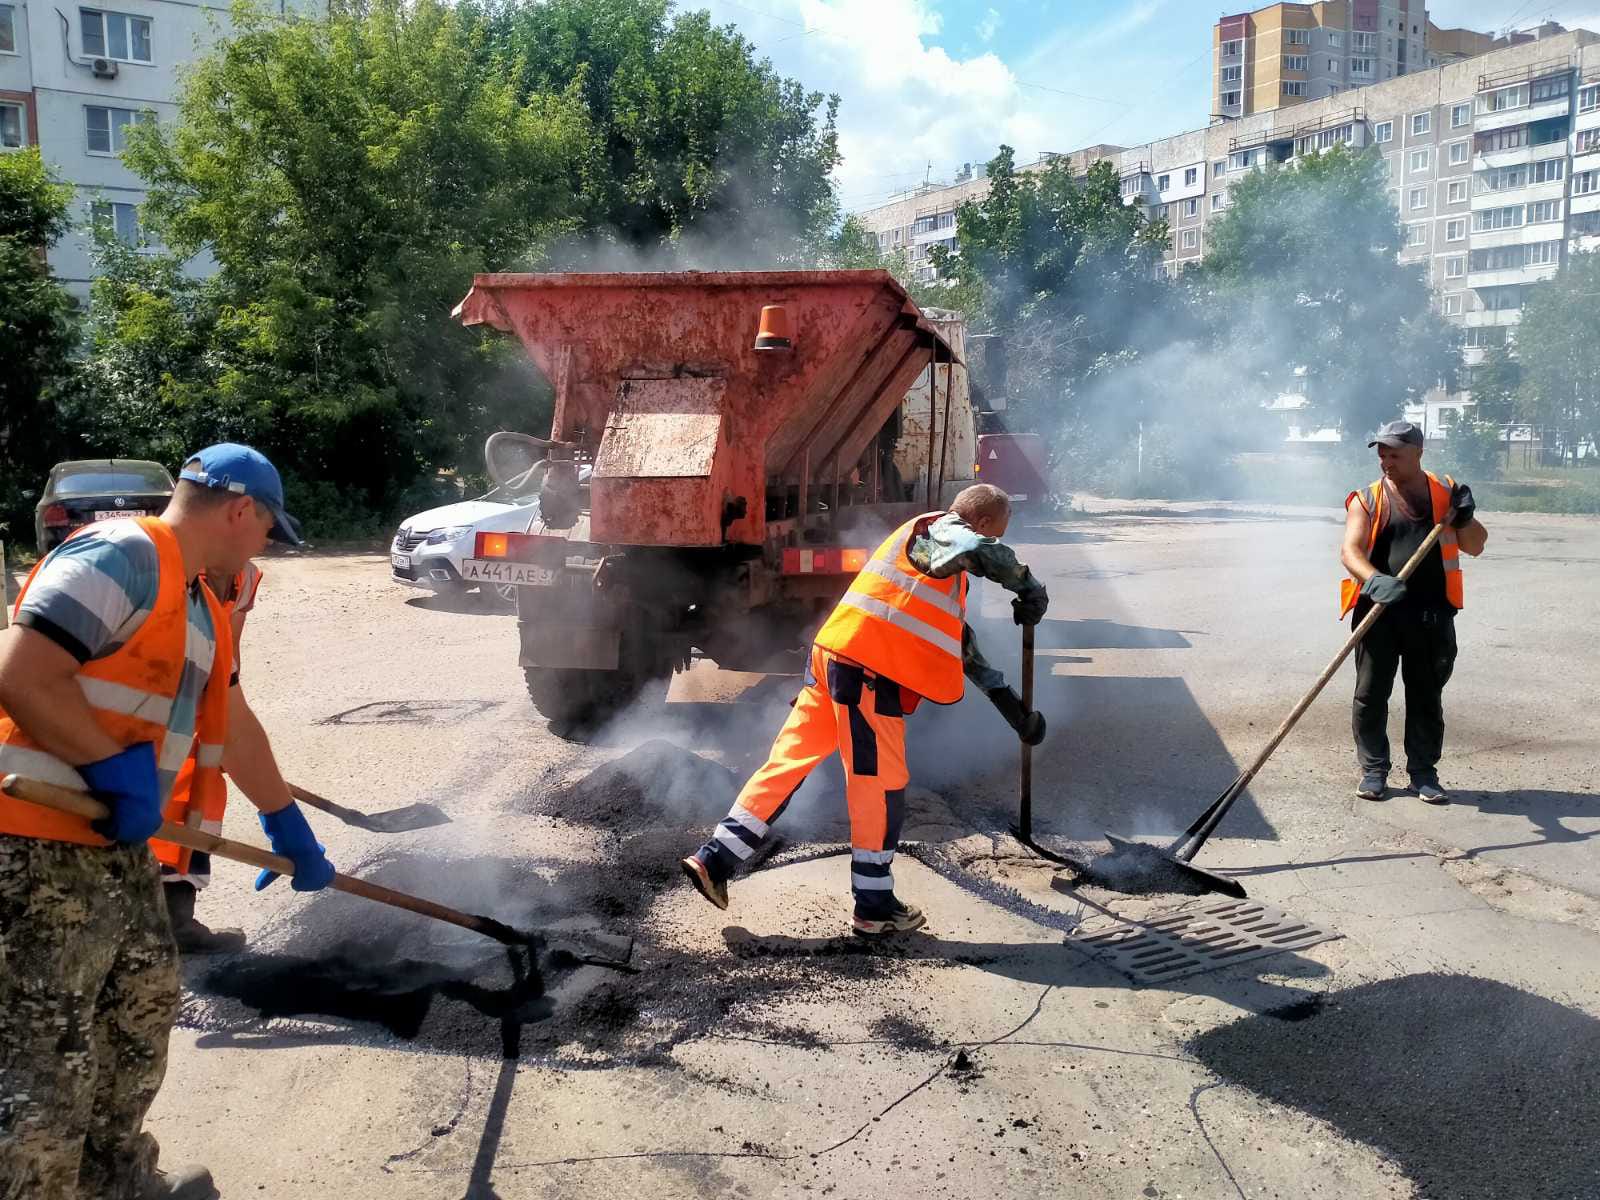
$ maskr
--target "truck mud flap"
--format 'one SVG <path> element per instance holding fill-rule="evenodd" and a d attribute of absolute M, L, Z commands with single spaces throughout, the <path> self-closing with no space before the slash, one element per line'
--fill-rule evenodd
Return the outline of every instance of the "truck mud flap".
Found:
<path fill-rule="evenodd" d="M 541 624 L 522 626 L 520 665 L 526 667 L 589 670 L 618 670 L 620 658 L 620 630 L 585 626 Z"/>

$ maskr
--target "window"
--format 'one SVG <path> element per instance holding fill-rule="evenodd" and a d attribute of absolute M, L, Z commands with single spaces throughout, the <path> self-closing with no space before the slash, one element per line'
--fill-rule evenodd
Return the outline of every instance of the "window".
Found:
<path fill-rule="evenodd" d="M 1454 105 L 1451 112 L 1451 129 L 1457 129 L 1467 126 L 1471 123 L 1472 107 L 1470 103 Z"/>
<path fill-rule="evenodd" d="M 1505 111 L 1524 106 L 1528 103 L 1528 90 L 1526 85 L 1515 85 L 1479 95 L 1476 100 L 1477 110 L 1481 113 L 1492 113 Z"/>
<path fill-rule="evenodd" d="M 1448 181 L 1446 202 L 1450 204 L 1464 203 L 1468 200 L 1467 183 L 1465 179 Z"/>
<path fill-rule="evenodd" d="M 1225 193 L 1218 192 L 1211 195 L 1211 209 L 1213 212 L 1220 211 L 1226 207 L 1226 197 Z"/>
<path fill-rule="evenodd" d="M 1459 293 L 1443 296 L 1442 313 L 1446 316 L 1456 316 L 1461 315 L 1463 308 L 1463 296 Z"/>
<path fill-rule="evenodd" d="M 1521 269 L 1526 263 L 1525 246 L 1513 245 L 1475 251 L 1471 255 L 1470 267 L 1473 272 L 1512 270 Z"/>
<path fill-rule="evenodd" d="M 1600 171 L 1592 170 L 1575 174 L 1572 181 L 1572 196 L 1578 196 L 1591 194 L 1600 189 Z"/>
<path fill-rule="evenodd" d="M 1303 72 L 1308 70 L 1309 56 L 1305 55 L 1291 55 L 1285 57 L 1283 65 L 1285 70 Z"/>
<path fill-rule="evenodd" d="M 1600 129 L 1588 129 L 1577 132 L 1575 153 L 1580 154 L 1593 152 L 1600 148 Z"/>
<path fill-rule="evenodd" d="M 1573 214 L 1569 222 L 1569 230 L 1572 236 L 1600 234 L 1600 210 L 1582 213 Z"/>
<path fill-rule="evenodd" d="M 1230 57 L 1237 56 L 1240 52 L 1241 44 L 1241 40 L 1229 40 L 1221 43 L 1221 54 L 1225 57 Z"/>
<path fill-rule="evenodd" d="M 1227 164 L 1225 160 L 1215 160 L 1212 165 L 1214 178 L 1222 176 L 1227 171 Z"/>
<path fill-rule="evenodd" d="M 1474 231 L 1481 232 L 1520 227 L 1524 224 L 1525 211 L 1522 205 L 1484 210 L 1474 213 Z"/>
<path fill-rule="evenodd" d="M 1426 149 L 1412 151 L 1409 158 L 1409 170 L 1414 173 L 1428 171 L 1430 164 L 1430 151 Z"/>
<path fill-rule="evenodd" d="M 1170 174 L 1163 174 L 1157 177 L 1156 184 L 1157 191 L 1167 191 L 1170 187 Z"/>
<path fill-rule="evenodd" d="M 126 133 L 128 125 L 155 121 L 154 112 L 94 106 L 86 106 L 86 143 L 88 152 L 96 154 L 119 154 L 126 148 Z"/>
<path fill-rule="evenodd" d="M 1591 85 L 1579 90 L 1579 112 L 1584 113 L 1593 111 L 1600 107 L 1600 85 Z"/>
<path fill-rule="evenodd" d="M 1263 155 L 1263 147 L 1254 147 L 1248 149 L 1231 153 L 1228 160 L 1228 170 L 1233 171 L 1244 170 L 1261 163 Z"/>
<path fill-rule="evenodd" d="M 1228 91 L 1221 94 L 1221 102 L 1223 107 L 1237 107 L 1240 102 L 1240 91 Z"/>
<path fill-rule="evenodd" d="M 1410 130 L 1412 136 L 1420 136 L 1428 134 L 1431 128 L 1431 113 L 1425 112 L 1412 115 L 1411 119 Z"/>
<path fill-rule="evenodd" d="M 1327 72 L 1332 75 L 1338 75 L 1340 67 L 1340 59 L 1330 58 L 1327 61 Z"/>
<path fill-rule="evenodd" d="M 1559 221 L 1562 215 L 1562 203 L 1559 199 L 1531 203 L 1527 209 L 1526 223 L 1531 224 Z"/>
<path fill-rule="evenodd" d="M 16 149 L 25 146 L 24 133 L 23 110 L 20 105 L 5 103 L 0 105 L 0 149 Z"/>
<path fill-rule="evenodd" d="M 1221 73 L 1221 79 L 1224 84 L 1240 82 L 1242 73 L 1242 66 L 1236 65 L 1223 67 Z"/>
<path fill-rule="evenodd" d="M 1522 248 L 1526 251 L 1525 266 L 1532 267 L 1554 265 L 1559 262 L 1560 240 L 1554 240 L 1538 243 L 1530 244 Z"/>
<path fill-rule="evenodd" d="M 1287 29 L 1285 33 L 1285 44 L 1291 46 L 1302 46 L 1309 45 L 1310 37 L 1310 29 Z"/>
<path fill-rule="evenodd" d="M 1373 74 L 1373 59 L 1365 57 L 1351 57 L 1350 62 L 1350 74 Z"/>
<path fill-rule="evenodd" d="M 1529 126 L 1516 126 L 1476 135 L 1476 148 L 1478 153 L 1491 153 L 1504 150 L 1520 148 L 1529 143 Z"/>
<path fill-rule="evenodd" d="M 1466 139 L 1449 144 L 1448 161 L 1450 165 L 1456 166 L 1466 164 L 1470 157 L 1470 144 Z"/>
<path fill-rule="evenodd" d="M 1155 208 L 1153 216 L 1159 220 L 1166 220 L 1169 214 L 1168 212 L 1169 206 L 1166 204 L 1161 204 Z"/>
<path fill-rule="evenodd" d="M 95 201 L 91 206 L 91 216 L 96 227 L 113 234 L 119 240 L 129 245 L 140 245 L 139 225 L 136 206 L 128 203 Z"/>
<path fill-rule="evenodd" d="M 1198 179 L 1198 168 L 1191 167 L 1184 170 L 1184 186 L 1187 187 L 1195 185 Z"/>
<path fill-rule="evenodd" d="M 1377 38 L 1375 33 L 1365 32 L 1353 32 L 1351 48 L 1357 52 L 1370 53 L 1375 52 L 1377 45 Z"/>
<path fill-rule="evenodd" d="M 1182 248 L 1186 250 L 1193 250 L 1197 248 L 1198 244 L 1198 230 L 1191 229 L 1183 231 L 1182 236 Z"/>
<path fill-rule="evenodd" d="M 79 11 L 84 54 L 129 62 L 152 63 L 151 44 L 151 19 L 127 14 L 84 8 Z"/>
<path fill-rule="evenodd" d="M 1571 79 L 1569 75 L 1564 74 L 1536 81 L 1531 86 L 1531 102 L 1538 103 L 1561 98 L 1570 95 Z"/>
<path fill-rule="evenodd" d="M 1282 94 L 1288 96 L 1303 97 L 1306 93 L 1306 84 L 1302 81 L 1284 81 L 1282 84 Z"/>
<path fill-rule="evenodd" d="M 1445 259 L 1445 278 L 1450 279 L 1457 279 L 1465 276 L 1465 256 L 1453 256 Z"/>
<path fill-rule="evenodd" d="M 1374 127 L 1374 139 L 1376 143 L 1386 143 L 1392 140 L 1393 136 L 1393 125 L 1392 121 L 1386 121 L 1378 124 Z"/>
<path fill-rule="evenodd" d="M 1428 205 L 1428 189 L 1424 186 L 1411 188 L 1409 194 L 1409 207 L 1413 210 L 1419 210 L 1426 209 Z"/>
<path fill-rule="evenodd" d="M 9 4 L 0 4 L 0 53 L 16 54 L 16 43 L 14 6 Z"/>
<path fill-rule="evenodd" d="M 1448 242 L 1464 241 L 1467 234 L 1467 223 L 1465 218 L 1456 218 L 1446 222 L 1445 239 Z"/>
<path fill-rule="evenodd" d="M 1552 159 L 1529 164 L 1529 182 L 1533 184 L 1558 181 L 1565 177 L 1565 161 L 1561 159 Z"/>
<path fill-rule="evenodd" d="M 1411 249 L 1425 247 L 1427 243 L 1427 223 L 1416 223 L 1407 227 L 1406 246 Z"/>
<path fill-rule="evenodd" d="M 1327 43 L 1330 48 L 1340 48 L 1342 45 L 1342 33 L 1335 31 L 1331 31 L 1327 33 Z"/>
<path fill-rule="evenodd" d="M 1199 198 L 1191 198 L 1184 201 L 1183 215 L 1186 217 L 1194 217 L 1199 215 Z"/>

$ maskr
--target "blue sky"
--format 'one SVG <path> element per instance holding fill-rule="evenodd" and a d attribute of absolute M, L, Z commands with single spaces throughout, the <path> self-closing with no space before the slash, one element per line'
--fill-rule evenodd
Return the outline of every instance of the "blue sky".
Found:
<path fill-rule="evenodd" d="M 847 209 L 867 208 L 926 178 L 949 179 L 964 161 L 985 161 L 1002 141 L 1014 145 L 1021 161 L 1102 141 L 1130 145 L 1205 124 L 1209 106 L 1211 25 L 1222 12 L 1251 8 L 1249 0 L 1227 6 L 1195 0 L 678 0 L 683 8 L 707 8 L 719 22 L 736 25 L 778 69 L 818 91 L 840 93 L 841 146 L 846 157 L 837 179 Z M 1549 17 L 1569 26 L 1600 30 L 1600 0 L 1437 0 L 1428 10 L 1437 24 L 1492 30 L 1523 28 Z"/>

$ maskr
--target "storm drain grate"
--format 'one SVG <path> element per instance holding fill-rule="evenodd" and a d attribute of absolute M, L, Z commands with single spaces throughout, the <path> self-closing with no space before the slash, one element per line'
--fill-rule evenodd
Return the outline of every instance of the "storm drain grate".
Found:
<path fill-rule="evenodd" d="M 1246 900 L 1233 900 L 1196 906 L 1141 921 L 1120 921 L 1113 927 L 1073 935 L 1068 940 L 1107 965 L 1138 983 L 1158 983 L 1306 947 L 1342 936 L 1265 905 Z"/>

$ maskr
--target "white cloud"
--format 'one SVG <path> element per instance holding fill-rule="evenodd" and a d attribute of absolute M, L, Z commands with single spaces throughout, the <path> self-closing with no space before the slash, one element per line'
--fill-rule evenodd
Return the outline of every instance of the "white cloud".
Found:
<path fill-rule="evenodd" d="M 980 41 L 987 43 L 992 40 L 1000 25 L 1002 19 L 999 11 L 990 7 L 974 29 Z"/>

